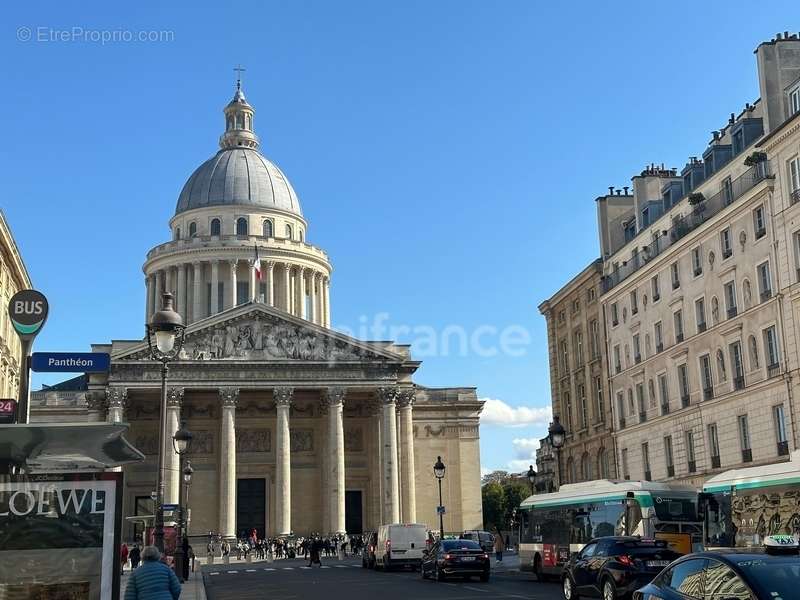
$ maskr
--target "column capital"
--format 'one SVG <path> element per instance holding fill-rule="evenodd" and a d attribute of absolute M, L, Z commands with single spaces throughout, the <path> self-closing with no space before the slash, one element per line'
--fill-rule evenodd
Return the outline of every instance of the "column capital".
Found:
<path fill-rule="evenodd" d="M 291 272 L 293 266 L 291 263 L 285 262 L 283 265 L 286 272 Z"/>
<path fill-rule="evenodd" d="M 197 260 L 193 260 L 191 263 L 194 269 L 198 269 L 200 268 L 203 261 Z"/>
<path fill-rule="evenodd" d="M 104 411 L 108 405 L 108 389 L 104 391 L 90 391 L 85 394 L 87 407 L 87 410 L 92 411 Z"/>
<path fill-rule="evenodd" d="M 293 398 L 294 388 L 287 386 L 280 386 L 273 388 L 273 396 L 276 406 L 290 406 Z"/>
<path fill-rule="evenodd" d="M 399 390 L 397 397 L 397 402 L 398 408 L 411 408 L 415 400 L 415 395 L 416 393 L 414 388 L 403 388 Z"/>
<path fill-rule="evenodd" d="M 219 393 L 223 408 L 235 408 L 238 402 L 239 396 L 239 388 L 232 387 L 228 388 L 220 388 Z"/>
<path fill-rule="evenodd" d="M 128 404 L 128 391 L 126 387 L 116 386 L 106 388 L 105 406 L 109 408 L 127 408 Z"/>
<path fill-rule="evenodd" d="M 275 261 L 271 260 L 267 260 L 265 261 L 261 261 L 265 264 L 266 264 L 267 269 L 272 270 L 274 267 L 276 263 Z"/>
<path fill-rule="evenodd" d="M 182 404 L 184 395 L 184 387 L 169 387 L 167 390 L 167 408 L 180 408 Z"/>
<path fill-rule="evenodd" d="M 239 259 L 237 258 L 233 258 L 235 259 L 227 259 L 227 262 L 233 267 L 239 266 L 238 265 Z"/>
<path fill-rule="evenodd" d="M 332 386 L 323 390 L 322 400 L 324 404 L 331 407 L 336 406 L 343 405 L 346 394 L 346 387 Z"/>
<path fill-rule="evenodd" d="M 376 391 L 377 391 L 377 395 L 380 402 L 385 405 L 388 404 L 393 404 L 396 402 L 398 393 L 398 386 L 386 386 L 384 387 L 378 387 Z"/>

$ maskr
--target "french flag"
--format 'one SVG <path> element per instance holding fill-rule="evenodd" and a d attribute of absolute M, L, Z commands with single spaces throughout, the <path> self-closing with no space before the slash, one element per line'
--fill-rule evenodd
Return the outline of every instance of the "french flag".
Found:
<path fill-rule="evenodd" d="M 262 277 L 262 270 L 261 261 L 258 252 L 258 248 L 256 244 L 254 244 L 254 254 L 255 254 L 254 258 L 253 265 L 255 269 L 256 276 L 258 281 L 261 281 Z"/>

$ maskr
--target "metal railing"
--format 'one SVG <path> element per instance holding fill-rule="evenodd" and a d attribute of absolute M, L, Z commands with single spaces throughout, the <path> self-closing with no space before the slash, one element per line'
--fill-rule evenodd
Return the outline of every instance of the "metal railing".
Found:
<path fill-rule="evenodd" d="M 687 393 L 681 396 L 681 403 L 683 408 L 685 408 L 689 406 L 690 402 L 690 395 Z"/>
<path fill-rule="evenodd" d="M 769 378 L 770 378 L 774 377 L 778 375 L 780 371 L 780 365 L 779 363 L 775 363 L 767 366 L 767 374 Z"/>
<path fill-rule="evenodd" d="M 708 400 L 713 399 L 714 395 L 714 391 L 713 386 L 709 387 L 704 388 L 703 392 L 704 400 Z"/>
<path fill-rule="evenodd" d="M 673 244 L 708 221 L 729 206 L 762 181 L 771 177 L 769 162 L 764 162 L 749 168 L 741 175 L 714 195 L 691 207 L 690 212 L 680 214 L 672 218 L 672 224 L 665 234 L 659 232 L 651 243 L 641 247 L 641 251 L 634 251 L 630 259 L 603 278 L 603 291 L 607 292 L 659 255 Z M 686 195 L 678 204 L 689 207 Z M 673 280 L 672 286 L 676 290 L 680 283 Z"/>
<path fill-rule="evenodd" d="M 737 316 L 738 312 L 736 306 L 733 306 L 727 309 L 727 315 L 728 319 L 731 319 Z"/>
<path fill-rule="evenodd" d="M 327 259 L 327 254 L 319 248 L 306 242 L 287 238 L 273 237 L 267 237 L 259 235 L 227 235 L 209 236 L 211 235 L 196 236 L 169 241 L 152 248 L 147 255 L 147 260 L 179 250 L 188 250 L 207 247 L 223 247 L 246 248 L 252 250 L 254 244 L 263 249 L 275 248 L 279 249 L 294 248 L 301 248 Z"/>
<path fill-rule="evenodd" d="M 790 198 L 791 204 L 796 204 L 794 203 L 800 202 L 800 188 L 798 188 L 790 193 Z"/>
<path fill-rule="evenodd" d="M 745 380 L 743 375 L 739 375 L 741 376 L 736 376 L 734 379 L 734 388 L 735 390 L 739 390 L 744 389 L 745 385 Z"/>
<path fill-rule="evenodd" d="M 742 462 L 749 463 L 747 462 L 752 462 L 752 450 L 750 449 L 746 449 L 742 450 Z"/>

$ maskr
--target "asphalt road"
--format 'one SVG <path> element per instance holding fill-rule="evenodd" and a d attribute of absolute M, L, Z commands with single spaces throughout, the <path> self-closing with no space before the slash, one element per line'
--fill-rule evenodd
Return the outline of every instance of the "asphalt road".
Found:
<path fill-rule="evenodd" d="M 307 562 L 302 560 L 282 560 L 271 563 L 261 562 L 249 564 L 213 565 L 203 567 L 208 600 L 251 600 L 255 599 L 286 600 L 368 599 L 385 600 L 459 600 L 496 599 L 559 600 L 563 598 L 559 584 L 533 582 L 528 576 L 515 573 L 493 573 L 490 582 L 482 583 L 477 580 L 439 582 L 421 579 L 419 572 L 404 571 L 386 573 L 363 569 L 359 558 L 342 561 L 323 559 L 323 567 L 306 568 Z"/>

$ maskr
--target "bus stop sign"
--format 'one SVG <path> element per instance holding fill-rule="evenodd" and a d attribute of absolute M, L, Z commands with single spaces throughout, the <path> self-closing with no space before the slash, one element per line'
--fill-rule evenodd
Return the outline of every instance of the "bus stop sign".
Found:
<path fill-rule="evenodd" d="M 25 289 L 14 294 L 9 303 L 8 311 L 13 327 L 21 339 L 27 341 L 32 340 L 42 328 L 47 318 L 49 310 L 49 305 L 45 296 L 37 290 Z"/>

